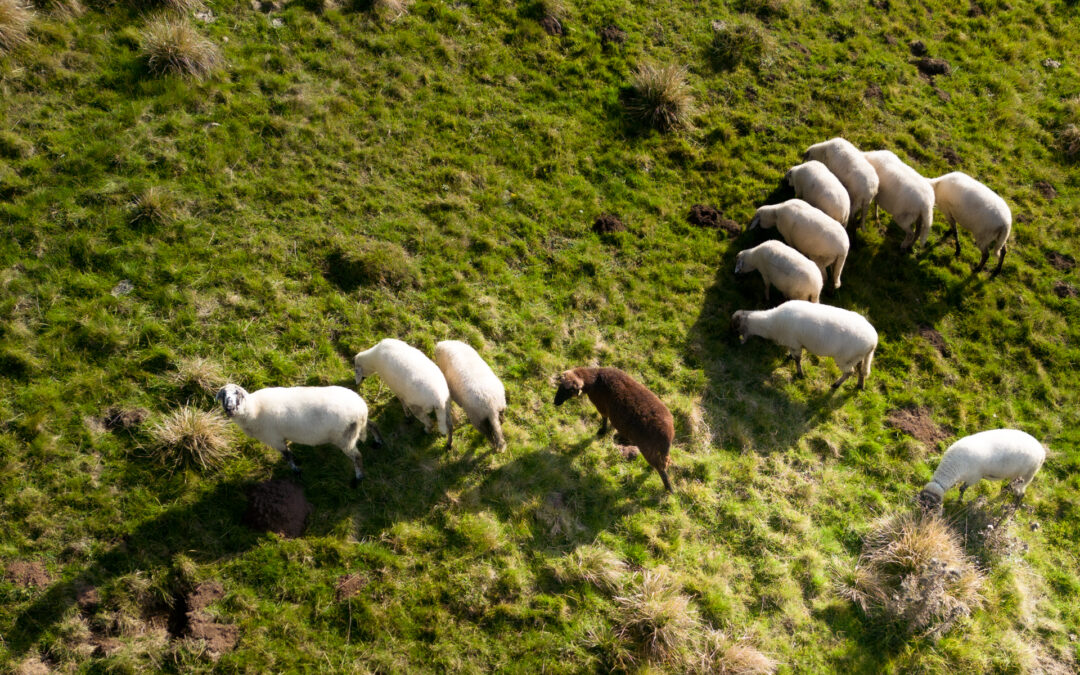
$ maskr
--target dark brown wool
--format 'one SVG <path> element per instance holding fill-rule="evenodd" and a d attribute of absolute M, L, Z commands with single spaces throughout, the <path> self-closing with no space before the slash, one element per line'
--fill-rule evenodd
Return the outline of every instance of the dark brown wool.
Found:
<path fill-rule="evenodd" d="M 556 406 L 568 399 L 583 393 L 587 395 L 602 417 L 601 434 L 607 431 L 608 420 L 627 444 L 635 445 L 646 460 L 659 474 L 667 491 L 673 491 L 666 470 L 670 463 L 669 450 L 674 437 L 674 422 L 670 411 L 658 397 L 618 368 L 595 368 L 583 367 L 565 371 L 560 377 L 559 385 L 554 402 Z"/>

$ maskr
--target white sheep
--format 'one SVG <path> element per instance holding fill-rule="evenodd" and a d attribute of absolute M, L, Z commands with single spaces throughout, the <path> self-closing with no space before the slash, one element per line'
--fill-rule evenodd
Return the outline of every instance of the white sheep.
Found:
<path fill-rule="evenodd" d="M 998 429 L 978 433 L 961 438 L 946 450 L 931 480 L 918 495 L 918 501 L 925 509 L 937 509 L 941 507 L 945 493 L 955 485 L 959 485 L 961 503 L 965 489 L 983 479 L 1006 481 L 1002 493 L 1012 485 L 1016 506 L 1020 504 L 1027 487 L 1045 460 L 1046 450 L 1040 442 L 1029 434 L 1013 429 Z"/>
<path fill-rule="evenodd" d="M 846 226 L 849 220 L 851 208 L 851 201 L 847 190 L 837 176 L 833 174 L 827 166 L 820 161 L 812 160 L 792 167 L 785 175 L 785 179 L 794 189 L 797 197 L 811 204 L 842 224 Z"/>
<path fill-rule="evenodd" d="M 756 271 L 760 272 L 765 284 L 765 300 L 769 301 L 770 285 L 775 285 L 788 299 L 804 299 L 818 303 L 823 284 L 823 278 L 820 270 L 816 264 L 795 249 L 777 240 L 769 240 L 753 248 L 739 252 L 736 257 L 735 274 L 741 274 Z"/>
<path fill-rule="evenodd" d="M 365 351 L 360 352 L 354 357 L 355 379 L 358 387 L 367 375 L 378 374 L 401 403 L 407 415 L 411 414 L 421 421 L 427 433 L 432 431 L 432 425 L 429 415 L 434 411 L 439 431 L 448 437 L 447 448 L 452 447 L 453 423 L 450 407 L 451 398 L 446 380 L 438 366 L 417 349 L 397 339 L 387 338 Z"/>
<path fill-rule="evenodd" d="M 879 182 L 877 173 L 858 148 L 845 139 L 838 137 L 810 146 L 804 154 L 803 160 L 816 160 L 824 164 L 839 180 L 847 191 L 850 201 L 849 220 L 843 224 L 850 226 L 855 224 L 855 219 L 859 220 L 858 227 L 864 225 L 869 208 L 878 192 Z"/>
<path fill-rule="evenodd" d="M 837 389 L 854 371 L 858 370 L 858 388 L 863 389 L 865 377 L 870 374 L 872 361 L 878 338 L 876 331 L 865 318 L 854 312 L 835 307 L 798 300 L 790 300 L 773 309 L 758 311 L 737 310 L 732 318 L 733 326 L 744 344 L 749 336 L 757 335 L 773 341 L 787 348 L 795 361 L 798 377 L 804 376 L 801 366 L 802 349 L 820 356 L 832 357 L 843 374 L 831 387 Z"/>
<path fill-rule="evenodd" d="M 355 392 L 339 386 L 317 387 L 265 388 L 249 393 L 236 384 L 227 384 L 216 394 L 216 399 L 222 406 L 226 415 L 249 436 L 261 441 L 282 453 L 295 473 L 300 471 L 288 446 L 289 442 L 312 446 L 327 444 L 334 445 L 352 459 L 354 466 L 353 488 L 364 477 L 362 457 L 357 446 L 358 440 L 367 442 L 368 409 L 363 399 Z M 376 448 L 382 444 L 377 429 L 371 426 Z"/>
<path fill-rule="evenodd" d="M 992 251 L 998 257 L 998 264 L 990 276 L 995 276 L 1000 272 L 1007 249 L 1006 243 L 1011 231 L 1012 218 L 1010 209 L 1004 200 L 992 190 L 980 182 L 961 172 L 952 172 L 929 181 L 933 188 L 937 207 L 942 211 L 956 241 L 955 256 L 960 257 L 960 246 L 957 225 L 971 232 L 983 257 L 974 271 L 979 272 L 984 268 Z"/>
<path fill-rule="evenodd" d="M 816 263 L 824 280 L 826 276 L 826 268 L 832 265 L 833 287 L 838 289 L 841 284 L 841 275 L 849 249 L 849 237 L 843 226 L 823 212 L 801 199 L 792 199 L 779 204 L 762 206 L 756 212 L 749 227 L 777 228 L 786 242 Z"/>
<path fill-rule="evenodd" d="M 488 365 L 472 347 L 460 341 L 449 340 L 437 343 L 435 349 L 435 361 L 445 377 L 452 398 L 465 412 L 471 424 L 487 436 L 496 450 L 501 451 L 506 446 L 501 427 L 501 417 L 507 406 L 504 386 Z"/>
<path fill-rule="evenodd" d="M 907 234 L 900 248 L 907 251 L 918 237 L 920 246 L 925 245 L 933 223 L 934 190 L 929 181 L 901 160 L 891 151 L 881 150 L 864 153 L 864 157 L 874 167 L 879 179 L 879 186 L 874 202 L 874 214 L 877 222 L 877 204 L 882 207 Z"/>

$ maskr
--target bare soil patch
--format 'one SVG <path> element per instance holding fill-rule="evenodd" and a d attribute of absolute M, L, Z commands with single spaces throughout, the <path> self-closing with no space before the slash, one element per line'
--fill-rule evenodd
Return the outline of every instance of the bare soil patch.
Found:
<path fill-rule="evenodd" d="M 1060 298 L 1075 298 L 1079 295 L 1077 290 L 1072 284 L 1059 280 L 1054 282 L 1053 291 Z"/>
<path fill-rule="evenodd" d="M 221 599 L 224 595 L 224 588 L 220 582 L 216 581 L 208 581 L 201 584 L 193 591 L 186 596 L 186 600 L 187 608 L 189 612 L 201 610 L 205 608 L 215 601 Z"/>
<path fill-rule="evenodd" d="M 944 148 L 941 153 L 942 157 L 949 165 L 954 167 L 960 165 L 961 159 L 956 150 L 952 148 Z"/>
<path fill-rule="evenodd" d="M 1052 251 L 1046 254 L 1047 261 L 1056 269 L 1060 271 L 1069 271 L 1075 267 L 1075 261 L 1070 255 L 1054 251 Z"/>
<path fill-rule="evenodd" d="M 105 410 L 101 419 L 102 425 L 109 431 L 120 429 L 130 430 L 138 427 L 146 420 L 149 415 L 149 410 L 140 407 L 132 408 L 125 408 L 117 406 L 113 406 Z"/>
<path fill-rule="evenodd" d="M 924 42 L 920 40 L 914 40 L 909 43 L 909 49 L 912 55 L 919 57 L 927 56 L 928 50 Z"/>
<path fill-rule="evenodd" d="M 308 517 L 313 510 L 312 506 L 306 499 L 300 486 L 290 481 L 280 480 L 271 480 L 253 486 L 248 492 L 248 507 L 243 518 L 244 524 L 255 530 L 275 532 L 285 537 L 292 538 L 301 536 L 305 530 Z"/>
<path fill-rule="evenodd" d="M 938 442 L 947 439 L 950 435 L 940 428 L 932 419 L 929 408 L 922 406 L 911 408 L 903 408 L 891 410 L 886 417 L 890 426 L 907 434 L 928 446 L 932 446 Z"/>
<path fill-rule="evenodd" d="M 601 214 L 595 221 L 592 228 L 595 233 L 604 234 L 622 231 L 627 229 L 621 220 L 616 216 L 612 214 Z"/>
<path fill-rule="evenodd" d="M 883 92 L 880 86 L 876 83 L 870 83 L 864 91 L 864 98 L 872 99 L 876 99 L 883 102 Z"/>
<path fill-rule="evenodd" d="M 84 584 L 80 584 L 76 589 L 76 593 L 75 597 L 76 603 L 80 610 L 87 614 L 93 613 L 100 604 L 101 600 L 100 593 L 94 586 Z"/>
<path fill-rule="evenodd" d="M 949 75 L 951 72 L 950 64 L 944 59 L 931 57 L 924 57 L 915 61 L 915 64 L 921 73 L 928 76 L 945 75 Z"/>
<path fill-rule="evenodd" d="M 627 36 L 626 32 L 614 25 L 606 25 L 599 32 L 602 45 L 606 46 L 610 44 L 620 45 L 625 43 Z"/>
<path fill-rule="evenodd" d="M 1056 198 L 1057 194 L 1056 190 L 1053 185 L 1046 181 L 1037 181 L 1034 186 L 1037 190 L 1046 200 L 1051 201 Z"/>
<path fill-rule="evenodd" d="M 696 204 L 692 206 L 686 220 L 691 224 L 702 227 L 718 228 L 722 215 L 719 210 L 711 206 L 702 204 Z"/>
<path fill-rule="evenodd" d="M 942 335 L 936 330 L 931 327 L 924 325 L 920 325 L 919 330 L 920 336 L 927 340 L 942 356 L 947 357 L 950 355 L 947 345 Z"/>
<path fill-rule="evenodd" d="M 239 628 L 235 625 L 200 620 L 191 622 L 189 627 L 188 638 L 205 641 L 209 651 L 220 654 L 232 650 L 239 641 Z"/>
<path fill-rule="evenodd" d="M 21 587 L 43 587 L 51 584 L 51 577 L 43 565 L 39 562 L 17 561 L 8 564 L 5 574 L 6 578 Z"/>
<path fill-rule="evenodd" d="M 358 572 L 353 574 L 343 575 L 339 577 L 336 587 L 336 597 L 338 601 L 343 601 L 357 594 L 367 585 L 367 578 Z"/>
<path fill-rule="evenodd" d="M 564 29 L 559 19 L 551 15 L 547 15 L 540 19 L 540 26 L 550 35 L 555 36 L 559 36 L 563 35 Z"/>

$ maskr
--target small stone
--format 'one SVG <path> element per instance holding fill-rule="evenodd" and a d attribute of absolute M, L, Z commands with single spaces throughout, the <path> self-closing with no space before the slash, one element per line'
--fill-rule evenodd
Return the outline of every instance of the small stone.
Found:
<path fill-rule="evenodd" d="M 118 297 L 129 294 L 134 290 L 134 286 L 130 280 L 125 279 L 120 281 L 111 291 L 111 295 Z"/>
<path fill-rule="evenodd" d="M 1049 58 L 1047 58 L 1042 61 L 1042 65 L 1047 68 L 1052 69 L 1057 69 L 1061 67 L 1062 63 L 1059 61 Z"/>

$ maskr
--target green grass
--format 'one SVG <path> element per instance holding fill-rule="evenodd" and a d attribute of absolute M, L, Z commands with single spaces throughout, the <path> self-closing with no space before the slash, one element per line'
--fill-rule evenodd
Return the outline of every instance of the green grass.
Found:
<path fill-rule="evenodd" d="M 883 9 L 852 0 L 643 3 L 596 0 L 559 4 L 562 37 L 540 28 L 538 3 L 416 1 L 400 16 L 343 3 L 211 4 L 214 22 L 183 16 L 222 56 L 200 79 L 152 73 L 140 49 L 157 6 L 96 2 L 79 18 L 39 11 L 22 41 L 0 59 L 0 563 L 40 561 L 53 581 L 34 589 L 0 577 L 0 670 L 41 662 L 63 672 L 605 671 L 615 666 L 680 671 L 775 661 L 782 672 L 1013 672 L 1076 667 L 1080 596 L 1077 426 L 1080 304 L 1053 291 L 1059 280 L 1077 287 L 1076 271 L 1052 267 L 1050 251 L 1080 259 L 1078 177 L 1066 130 L 1079 123 L 1075 2 L 979 2 L 984 14 L 938 0 Z M 762 307 L 760 279 L 733 277 L 735 253 L 760 241 L 687 225 L 689 206 L 706 202 L 746 224 L 809 144 L 837 135 L 866 148 L 891 148 L 927 176 L 959 168 L 999 191 L 1016 220 L 1004 271 L 996 280 L 968 275 L 978 255 L 966 233 L 960 261 L 943 245 L 911 257 L 899 254 L 900 230 L 886 217 L 859 235 L 839 292 L 824 301 L 865 313 L 882 337 L 866 391 L 828 394 L 832 362 L 806 359 L 807 380 L 796 382 L 780 348 L 757 339 L 740 346 L 727 325 L 735 309 Z M 462 423 L 454 449 L 419 429 L 375 377 L 359 388 L 388 445 L 364 452 L 367 480 L 350 492 L 348 459 L 334 447 L 296 448 L 313 514 L 303 539 L 254 534 L 240 523 L 247 485 L 290 473 L 277 452 L 233 430 L 232 457 L 217 467 L 165 467 L 153 457 L 152 424 L 185 405 L 212 410 L 214 384 L 353 386 L 352 354 L 392 335 L 431 353 L 439 339 L 468 340 L 508 386 L 507 452 L 491 453 L 480 433 Z M 1013 424 L 1044 440 L 1053 451 L 1012 525 L 1016 554 L 987 560 L 982 604 L 938 641 L 907 637 L 864 616 L 840 591 L 876 518 L 909 508 L 949 440 L 930 448 L 885 423 L 890 410 L 924 405 L 952 437 Z M 555 374 L 590 362 L 621 367 L 654 390 L 676 415 L 671 498 L 642 459 L 623 461 L 585 400 L 552 407 Z M 666 135 L 640 127 L 623 109 L 634 72 L 643 65 L 683 66 L 693 107 L 686 128 Z M 227 593 L 205 611 L 241 630 L 237 648 L 217 658 L 166 631 L 176 593 L 213 578 Z M 644 651 L 631 603 L 645 580 L 663 577 L 661 600 L 687 608 L 670 649 Z M 711 21 L 760 26 L 767 51 L 717 66 Z M 906 44 L 918 37 L 953 70 L 931 83 L 919 77 Z M 144 426 L 106 431 L 99 418 L 112 406 L 149 408 Z M 599 236 L 589 229 L 600 213 L 618 213 L 628 231 Z M 613 22 L 628 33 L 625 44 L 602 48 L 598 31 Z M 83 609 L 74 600 L 81 583 L 97 587 L 101 603 Z M 364 582 L 355 596 L 338 598 L 338 579 L 358 573 Z M 921 337 L 921 326 L 941 332 L 947 355 Z M 967 499 L 997 491 L 982 484 Z"/>

